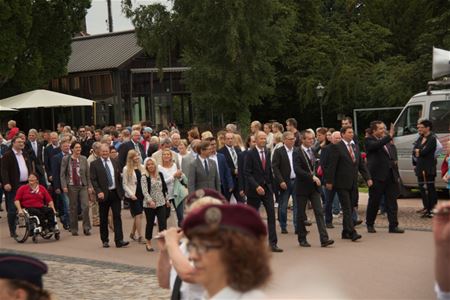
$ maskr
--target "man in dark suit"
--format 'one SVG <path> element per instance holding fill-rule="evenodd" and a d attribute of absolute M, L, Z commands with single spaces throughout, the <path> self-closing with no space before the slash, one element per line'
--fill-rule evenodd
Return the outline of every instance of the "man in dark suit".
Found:
<path fill-rule="evenodd" d="M 100 218 L 100 234 L 104 249 L 109 247 L 108 226 L 108 214 L 110 209 L 112 210 L 113 218 L 115 243 L 118 248 L 126 246 L 130 243 L 123 240 L 123 236 L 121 214 L 121 199 L 124 195 L 119 167 L 116 162 L 110 159 L 110 148 L 108 144 L 102 144 L 101 149 L 101 157 L 94 161 L 90 165 L 90 171 L 91 183 L 95 191 L 95 193 L 99 202 Z"/>
<path fill-rule="evenodd" d="M 247 149 L 238 154 L 238 170 L 241 170 L 240 172 L 238 171 L 238 184 L 239 194 L 244 202 L 245 202 L 246 196 L 245 192 L 246 190 L 245 173 L 244 175 L 246 157 L 250 150 L 255 147 L 256 144 L 254 135 L 250 135 L 247 139 L 246 143 Z"/>
<path fill-rule="evenodd" d="M 24 151 L 26 151 L 29 157 L 32 164 L 34 170 L 38 176 L 39 180 L 39 184 L 44 185 L 42 186 L 47 186 L 45 178 L 45 173 L 43 163 L 43 144 L 37 140 L 37 136 L 38 132 L 34 129 L 30 129 L 28 133 L 28 139 L 25 143 Z"/>
<path fill-rule="evenodd" d="M 146 156 L 145 155 L 145 150 L 143 146 L 139 141 L 140 141 L 141 136 L 139 131 L 136 130 L 131 133 L 131 140 L 124 143 L 119 147 L 119 164 L 120 172 L 122 172 L 123 168 L 126 164 L 127 155 L 129 150 L 135 150 L 140 154 L 141 158 L 141 162 L 142 164 Z"/>
<path fill-rule="evenodd" d="M 227 132 L 225 135 L 225 146 L 218 150 L 218 152 L 224 155 L 226 160 L 227 165 L 230 170 L 233 182 L 233 188 L 231 192 L 225 191 L 225 196 L 229 201 L 233 194 L 237 202 L 244 202 L 243 198 L 239 192 L 238 178 L 239 168 L 239 155 L 242 151 L 238 147 L 234 147 L 234 134 L 231 132 Z"/>
<path fill-rule="evenodd" d="M 234 184 L 232 176 L 225 157 L 222 153 L 218 153 L 217 150 L 216 140 L 212 137 L 205 139 L 205 140 L 210 142 L 211 152 L 209 158 L 215 162 L 218 168 L 220 184 L 221 184 L 221 190 L 220 190 L 223 195 L 230 195 L 234 188 Z M 226 197 L 228 200 L 227 196 Z"/>
<path fill-rule="evenodd" d="M 6 152 L 2 157 L 1 174 L 3 188 L 5 192 L 8 223 L 11 238 L 16 236 L 16 227 L 15 223 L 16 217 L 16 207 L 14 203 L 17 190 L 20 186 L 27 184 L 28 176 L 32 172 L 32 168 L 30 159 L 25 151 L 23 151 L 24 147 L 24 140 L 16 135 L 11 141 L 12 148 Z"/>
<path fill-rule="evenodd" d="M 193 192 L 199 189 L 208 188 L 220 191 L 220 181 L 216 163 L 213 160 L 209 159 L 211 148 L 209 141 L 202 141 L 198 146 L 198 156 L 192 163 L 189 167 L 188 180 L 188 189 L 189 193 Z"/>
<path fill-rule="evenodd" d="M 373 186 L 369 173 L 353 140 L 353 129 L 350 127 L 343 127 L 341 130 L 342 141 L 338 143 L 330 146 L 330 160 L 328 169 L 325 175 L 326 188 L 329 190 L 336 189 L 343 212 L 343 225 L 342 238 L 355 241 L 361 238 L 354 228 L 354 224 L 352 218 L 352 208 L 356 205 L 356 201 L 358 192 L 358 170 L 366 181 L 369 187 Z"/>
<path fill-rule="evenodd" d="M 275 222 L 275 216 L 272 185 L 273 177 L 270 157 L 270 153 L 266 148 L 266 134 L 262 131 L 258 131 L 255 135 L 256 146 L 247 153 L 245 160 L 244 170 L 246 186 L 247 204 L 258 210 L 262 201 L 266 211 L 269 231 L 269 242 L 272 252 L 280 252 L 284 251 L 277 246 L 277 238 Z"/>
<path fill-rule="evenodd" d="M 413 153 L 415 160 L 415 172 L 418 179 L 418 184 L 425 210 L 422 216 L 423 218 L 432 217 L 432 209 L 437 203 L 437 195 L 435 187 L 436 167 L 437 162 L 435 155 L 437 144 L 436 136 L 432 132 L 432 122 L 428 120 L 422 120 L 417 126 L 420 137 L 418 139 L 414 144 Z"/>
<path fill-rule="evenodd" d="M 294 133 L 286 130 L 283 134 L 283 140 L 284 146 L 276 149 L 273 154 L 272 161 L 272 168 L 275 180 L 275 184 L 279 185 L 280 194 L 278 210 L 278 219 L 281 229 L 281 234 L 287 234 L 287 211 L 289 198 L 291 195 L 294 203 L 293 220 L 294 227 L 296 232 L 298 231 L 297 222 L 297 217 L 298 209 L 296 200 L 296 175 L 294 169 L 294 162 L 295 158 L 298 154 L 298 149 L 294 149 L 295 138 Z M 304 210 L 301 212 L 305 214 L 302 219 L 306 220 L 306 214 Z"/>
<path fill-rule="evenodd" d="M 365 146 L 367 154 L 367 165 L 373 181 L 373 185 L 369 189 L 369 200 L 366 215 L 366 222 L 369 233 L 375 233 L 374 223 L 377 215 L 381 198 L 385 195 L 385 203 L 389 224 L 389 233 L 403 233 L 405 230 L 398 228 L 398 220 L 397 216 L 398 212 L 397 198 L 399 194 L 399 176 L 393 149 L 394 145 L 390 144 L 394 135 L 394 128 L 392 124 L 388 135 L 386 132 L 386 127 L 384 123 L 380 121 L 374 121 L 369 125 L 373 134 L 365 139 Z"/>
<path fill-rule="evenodd" d="M 50 135 L 50 142 L 46 147 L 44 150 L 44 162 L 45 170 L 47 174 L 49 182 L 52 182 L 51 167 L 51 160 L 54 155 L 61 152 L 61 150 L 59 146 L 59 138 L 57 133 L 55 132 L 51 132 Z"/>
<path fill-rule="evenodd" d="M 305 218 L 303 212 L 305 212 L 308 200 L 311 202 L 320 236 L 321 246 L 326 247 L 333 244 L 335 242 L 329 238 L 325 225 L 323 210 L 321 203 L 320 193 L 321 183 L 320 179 L 316 175 L 316 159 L 312 149 L 314 141 L 314 133 L 305 130 L 301 135 L 302 137 L 302 144 L 297 154 L 294 159 L 294 166 L 297 184 L 296 199 L 298 208 L 301 213 L 298 214 L 298 241 L 301 247 L 308 247 L 312 246 L 306 240 L 307 233 L 304 222 Z"/>
<path fill-rule="evenodd" d="M 70 228 L 69 198 L 67 193 L 63 193 L 63 190 L 61 184 L 61 178 L 60 174 L 62 159 L 66 156 L 70 154 L 70 144 L 68 140 L 62 140 L 59 147 L 60 151 L 52 156 L 50 165 L 52 170 L 48 173 L 49 177 L 52 177 L 52 182 L 53 192 L 57 200 L 57 205 L 61 221 L 63 224 L 63 228 L 67 230 Z"/>

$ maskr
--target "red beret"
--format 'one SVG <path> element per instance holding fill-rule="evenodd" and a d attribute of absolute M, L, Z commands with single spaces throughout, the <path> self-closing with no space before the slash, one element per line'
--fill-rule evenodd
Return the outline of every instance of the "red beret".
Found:
<path fill-rule="evenodd" d="M 42 288 L 42 276 L 47 273 L 47 265 L 41 261 L 35 258 L 28 256 L 13 254 L 0 254 L 0 278 L 9 279 L 14 279 L 26 281 L 38 287 Z"/>
<path fill-rule="evenodd" d="M 186 198 L 185 203 L 188 205 L 190 205 L 197 200 L 204 197 L 211 197 L 219 200 L 223 202 L 223 203 L 227 203 L 228 202 L 224 196 L 219 192 L 213 189 L 207 188 L 203 188 L 205 189 L 199 189 L 189 194 Z"/>
<path fill-rule="evenodd" d="M 257 211 L 254 208 L 241 204 L 235 205 L 208 205 L 190 213 L 184 221 L 182 228 L 187 237 L 191 237 L 192 233 L 198 230 L 212 231 L 220 229 L 228 229 L 250 234 L 256 237 L 259 237 L 267 235 L 267 231 L 266 227 Z"/>

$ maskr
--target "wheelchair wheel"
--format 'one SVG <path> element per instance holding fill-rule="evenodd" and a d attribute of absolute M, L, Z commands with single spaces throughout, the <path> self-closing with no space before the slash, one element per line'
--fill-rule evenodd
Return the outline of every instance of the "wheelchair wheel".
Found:
<path fill-rule="evenodd" d="M 18 214 L 16 218 L 16 235 L 15 240 L 19 243 L 24 243 L 27 239 L 30 234 L 30 226 L 31 228 L 30 220 L 26 214 L 20 215 Z"/>
<path fill-rule="evenodd" d="M 60 240 L 60 234 L 61 233 L 57 232 L 54 234 L 55 240 Z"/>

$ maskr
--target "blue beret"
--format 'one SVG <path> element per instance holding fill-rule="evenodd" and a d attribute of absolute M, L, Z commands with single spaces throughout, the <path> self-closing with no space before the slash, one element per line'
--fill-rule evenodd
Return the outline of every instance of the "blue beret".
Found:
<path fill-rule="evenodd" d="M 46 264 L 39 260 L 32 257 L 28 256 L 13 254 L 0 254 L 0 278 L 7 279 L 11 279 L 22 280 L 35 285 L 41 288 L 43 287 L 42 276 L 47 273 L 48 269 Z"/>

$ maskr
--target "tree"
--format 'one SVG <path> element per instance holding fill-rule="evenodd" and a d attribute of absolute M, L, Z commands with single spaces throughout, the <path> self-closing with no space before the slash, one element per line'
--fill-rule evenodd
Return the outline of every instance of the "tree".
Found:
<path fill-rule="evenodd" d="M 90 0 L 2 0 L 0 4 L 0 63 L 0 96 L 5 97 L 37 88 L 42 86 L 52 79 L 67 74 L 67 65 L 71 51 L 71 41 L 74 33 L 78 32 L 81 27 L 81 22 L 85 16 L 90 5 Z M 16 40 L 13 34 L 17 35 Z"/>
<path fill-rule="evenodd" d="M 293 25 L 293 12 L 290 1 L 274 0 L 221 0 L 217 1 L 203 0 L 174 0 L 172 11 L 168 12 L 159 5 L 141 6 L 133 10 L 131 0 L 124 0 L 123 5 L 124 10 L 131 19 L 136 28 L 139 42 L 150 54 L 156 55 L 158 64 L 167 63 L 168 52 L 178 46 L 182 62 L 191 68 L 187 75 L 187 82 L 195 102 L 215 108 L 246 126 L 250 120 L 249 106 L 259 104 L 261 98 L 273 92 L 275 77 L 275 69 L 273 63 L 284 51 L 287 38 Z M 164 40 L 164 33 L 168 33 L 169 46 Z"/>

